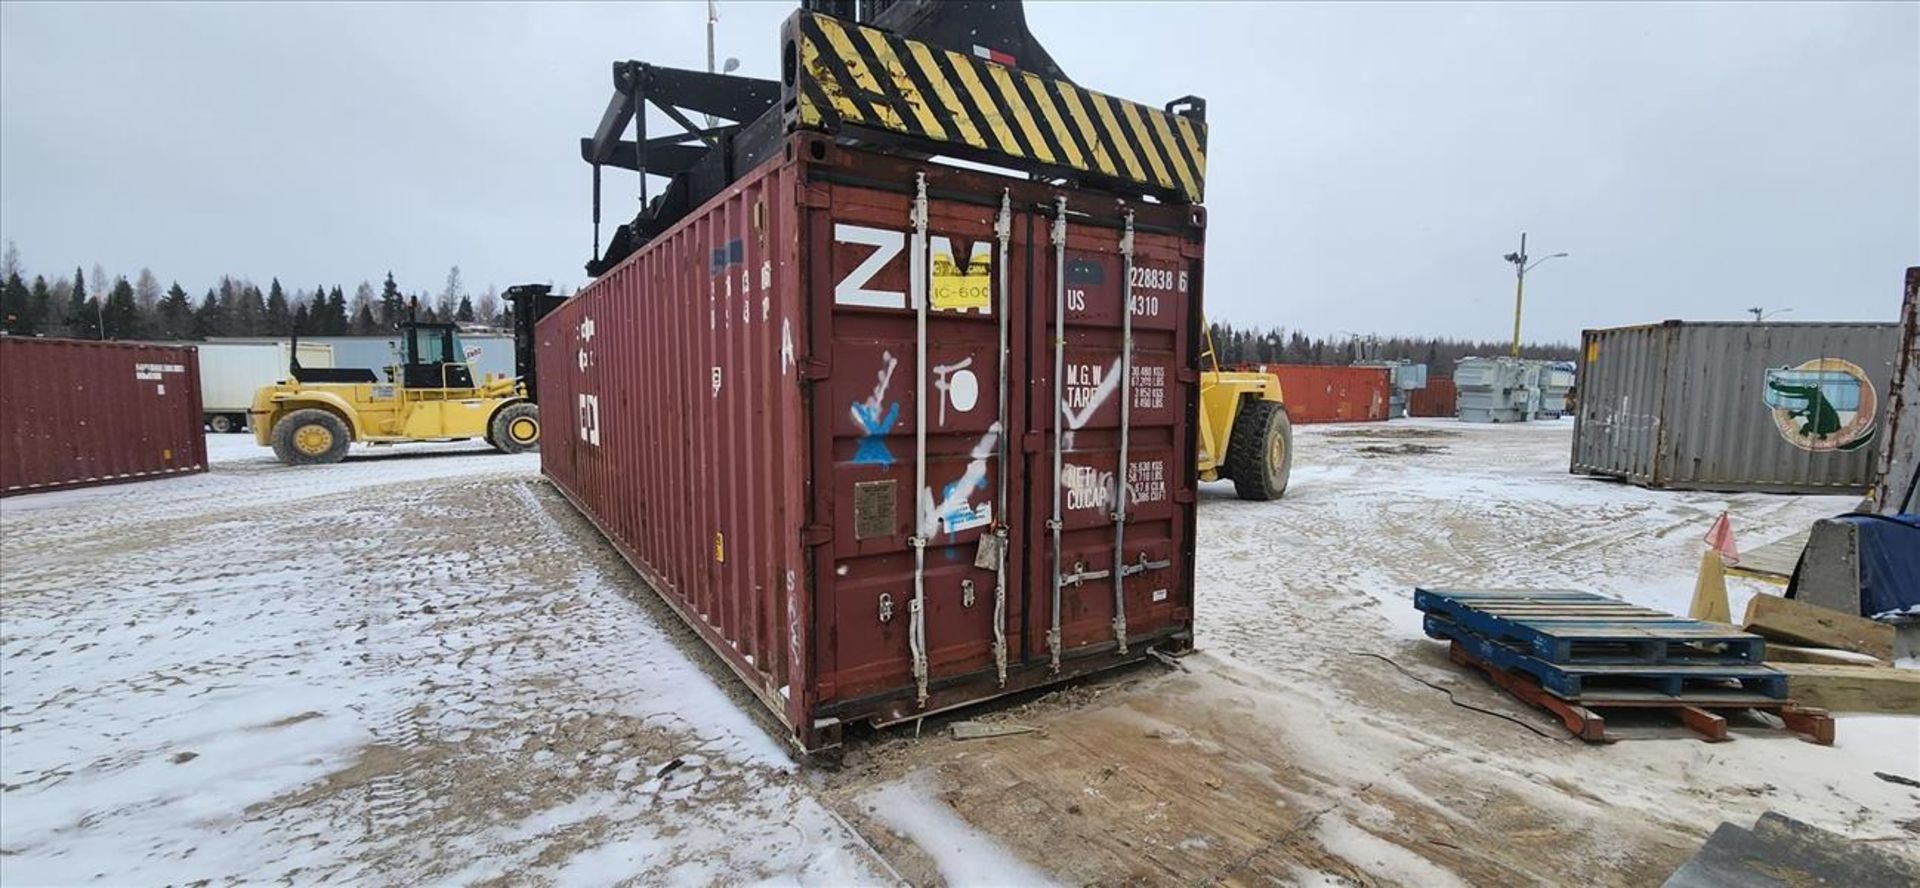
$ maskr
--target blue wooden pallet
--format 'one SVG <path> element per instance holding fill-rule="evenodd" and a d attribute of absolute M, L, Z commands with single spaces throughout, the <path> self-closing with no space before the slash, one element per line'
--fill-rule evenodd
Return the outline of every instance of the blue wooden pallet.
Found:
<path fill-rule="evenodd" d="M 1635 664 L 1698 663 L 1758 665 L 1764 661 L 1765 643 L 1761 637 L 1728 627 L 1684 618 L 1577 590 L 1441 590 L 1415 589 L 1415 608 L 1444 618 L 1484 637 L 1523 647 L 1536 657 L 1555 664 Z"/>
<path fill-rule="evenodd" d="M 1551 694 L 1573 702 L 1587 696 L 1618 700 L 1625 694 L 1650 692 L 1675 700 L 1724 698 L 1733 691 L 1758 694 L 1770 699 L 1785 699 L 1788 695 L 1788 675 L 1761 665 L 1698 663 L 1632 664 L 1565 664 L 1548 662 L 1529 655 L 1526 651 L 1476 633 L 1442 616 L 1429 613 L 1423 623 L 1428 636 L 1455 641 L 1477 658 L 1505 670 L 1526 673 Z"/>

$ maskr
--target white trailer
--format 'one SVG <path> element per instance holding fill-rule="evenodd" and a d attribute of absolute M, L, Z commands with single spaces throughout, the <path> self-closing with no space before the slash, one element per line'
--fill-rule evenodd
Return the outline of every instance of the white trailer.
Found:
<path fill-rule="evenodd" d="M 237 432 L 245 429 L 248 409 L 257 390 L 287 378 L 289 365 L 287 343 L 207 343 L 198 343 L 203 409 L 206 424 L 213 432 Z M 300 362 L 305 367 L 324 368 L 333 366 L 333 348 L 329 345 L 302 342 L 299 347 Z"/>

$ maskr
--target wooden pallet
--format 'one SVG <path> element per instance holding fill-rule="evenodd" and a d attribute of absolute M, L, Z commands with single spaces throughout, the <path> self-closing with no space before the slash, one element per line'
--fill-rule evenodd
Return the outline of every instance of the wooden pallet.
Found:
<path fill-rule="evenodd" d="M 1834 741 L 1834 721 L 1825 710 L 1802 707 L 1791 701 L 1749 692 L 1734 691 L 1694 694 L 1677 697 L 1647 692 L 1622 692 L 1570 701 L 1550 693 L 1537 681 L 1522 673 L 1511 672 L 1478 658 L 1456 641 L 1450 645 L 1450 657 L 1455 663 L 1472 666 L 1484 672 L 1493 682 L 1521 701 L 1551 711 L 1574 736 L 1589 742 L 1612 742 L 1615 738 L 1607 735 L 1604 710 L 1665 710 L 1673 712 L 1683 724 L 1709 743 L 1730 740 L 1725 712 L 1764 711 L 1780 719 L 1786 728 L 1809 742 L 1831 746 Z"/>
<path fill-rule="evenodd" d="M 1414 606 L 1431 615 L 1440 616 L 1476 634 L 1498 642 L 1521 646 L 1539 659 L 1555 664 L 1655 664 L 1678 663 L 1758 664 L 1764 661 L 1765 641 L 1759 636 L 1726 626 L 1694 620 L 1577 590 L 1435 590 L 1416 588 Z"/>
<path fill-rule="evenodd" d="M 1550 692 L 1572 701 L 1598 693 L 1650 691 L 1673 698 L 1686 694 L 1746 691 L 1781 700 L 1788 696 L 1788 676 L 1766 665 L 1716 662 L 1600 663 L 1581 662 L 1559 663 L 1532 656 L 1523 648 L 1484 637 L 1443 617 L 1429 613 L 1423 621 L 1427 636 L 1456 642 L 1479 658 L 1506 670 L 1527 673 Z"/>

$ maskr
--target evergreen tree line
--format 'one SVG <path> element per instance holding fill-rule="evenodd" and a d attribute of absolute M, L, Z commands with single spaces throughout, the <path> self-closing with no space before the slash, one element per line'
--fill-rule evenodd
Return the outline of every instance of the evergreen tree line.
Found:
<path fill-rule="evenodd" d="M 110 280 L 98 264 L 90 276 L 77 267 L 71 277 L 35 274 L 29 279 L 11 242 L 0 257 L 0 330 L 9 335 L 169 341 L 231 336 L 285 336 L 294 331 L 306 336 L 377 335 L 390 331 L 417 305 L 415 317 L 421 321 L 450 321 L 497 327 L 507 326 L 509 309 L 492 286 L 477 295 L 466 292 L 456 265 L 438 294 L 403 292 L 390 271 L 378 287 L 364 280 L 350 294 L 340 285 L 289 290 L 275 277 L 264 290 L 245 278 L 224 275 L 196 300 L 176 281 L 163 289 L 152 271 L 144 268 L 131 280 L 121 275 Z"/>
<path fill-rule="evenodd" d="M 1225 323 L 1210 324 L 1212 342 L 1221 366 L 1281 363 L 1329 365 L 1349 365 L 1357 362 L 1407 360 L 1428 365 L 1430 377 L 1451 377 L 1456 360 L 1468 357 L 1496 357 L 1510 354 L 1510 341 L 1475 341 L 1435 337 L 1403 336 L 1350 336 L 1338 339 L 1311 337 L 1297 330 L 1290 331 L 1281 327 L 1241 329 Z M 1574 361 L 1578 353 L 1577 346 L 1563 343 L 1522 343 L 1521 356 L 1528 359 Z"/>

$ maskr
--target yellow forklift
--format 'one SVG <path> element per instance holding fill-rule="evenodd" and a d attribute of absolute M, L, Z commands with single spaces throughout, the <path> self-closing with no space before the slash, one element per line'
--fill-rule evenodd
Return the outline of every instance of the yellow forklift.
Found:
<path fill-rule="evenodd" d="M 516 376 L 476 380 L 455 325 L 408 320 L 398 325 L 398 363 L 384 368 L 385 381 L 369 368 L 303 368 L 299 362 L 296 337 L 287 379 L 258 390 L 248 411 L 258 444 L 270 447 L 287 466 L 339 463 L 353 442 L 380 444 L 482 438 L 503 453 L 521 453 L 539 446 L 540 425 L 534 381 L 532 325 L 565 298 L 551 295 L 548 285 L 518 285 L 505 293 L 514 310 Z"/>
<path fill-rule="evenodd" d="M 1240 499 L 1262 501 L 1280 498 L 1289 484 L 1292 458 L 1291 427 L 1280 382 L 1276 374 L 1247 371 L 1221 371 L 1209 328 L 1206 332 L 1205 368 L 1200 375 L 1201 412 L 1198 433 L 1198 472 L 1203 481 L 1231 480 Z"/>

